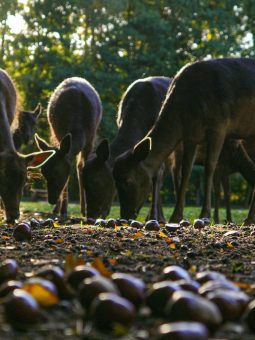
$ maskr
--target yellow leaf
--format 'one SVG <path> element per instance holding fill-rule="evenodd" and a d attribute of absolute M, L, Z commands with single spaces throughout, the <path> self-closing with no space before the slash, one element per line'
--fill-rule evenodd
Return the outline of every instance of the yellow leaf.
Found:
<path fill-rule="evenodd" d="M 59 238 L 55 240 L 55 243 L 60 244 L 64 242 L 65 241 L 61 238 Z"/>
<path fill-rule="evenodd" d="M 95 258 L 93 262 L 92 261 L 91 265 L 98 270 L 101 274 L 102 275 L 106 277 L 111 277 L 112 273 L 112 272 L 107 269 L 104 264 L 102 260 L 98 257 L 96 258 Z"/>
<path fill-rule="evenodd" d="M 53 223 L 53 226 L 57 228 L 61 225 L 58 224 L 60 223 L 56 221 L 56 222 Z"/>
<path fill-rule="evenodd" d="M 65 258 L 65 264 L 64 269 L 66 274 L 67 274 L 73 270 L 76 266 L 85 264 L 85 262 L 83 258 L 79 257 L 75 254 L 67 254 Z"/>
<path fill-rule="evenodd" d="M 166 241 L 169 245 L 170 244 L 173 242 L 173 239 L 169 237 L 166 239 Z"/>
<path fill-rule="evenodd" d="M 231 242 L 227 242 L 227 247 L 230 248 L 234 248 L 233 244 Z"/>
<path fill-rule="evenodd" d="M 163 238 L 167 238 L 168 236 L 162 231 L 160 231 L 159 236 Z"/>
<path fill-rule="evenodd" d="M 175 243 L 170 243 L 170 245 L 169 245 L 171 249 L 176 249 L 176 247 Z"/>
<path fill-rule="evenodd" d="M 135 238 L 133 239 L 139 238 L 143 236 L 143 233 L 140 231 L 139 231 L 134 234 L 129 237 L 131 238 Z"/>
<path fill-rule="evenodd" d="M 121 227 L 119 226 L 115 226 L 114 230 L 117 231 L 119 231 Z"/>
<path fill-rule="evenodd" d="M 23 289 L 32 295 L 41 306 L 45 307 L 49 307 L 54 305 L 58 303 L 59 302 L 59 298 L 56 293 L 56 292 L 51 291 L 49 288 L 40 284 L 31 284 L 27 283 L 29 284 L 24 284 Z"/>

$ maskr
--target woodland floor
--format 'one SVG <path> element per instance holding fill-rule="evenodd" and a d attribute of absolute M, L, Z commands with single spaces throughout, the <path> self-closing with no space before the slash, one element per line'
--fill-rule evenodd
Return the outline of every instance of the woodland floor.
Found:
<path fill-rule="evenodd" d="M 51 264 L 66 268 L 66 260 L 79 258 L 85 263 L 93 263 L 97 258 L 101 259 L 106 269 L 112 272 L 118 272 L 129 273 L 142 279 L 149 285 L 158 281 L 161 277 L 163 268 L 169 265 L 175 264 L 187 269 L 193 276 L 197 272 L 205 270 L 213 270 L 225 274 L 227 278 L 236 283 L 251 296 L 255 297 L 254 279 L 255 275 L 255 243 L 254 226 L 226 225 L 210 225 L 201 230 L 195 229 L 191 226 L 169 233 L 163 226 L 159 232 L 152 231 L 138 230 L 125 226 L 110 229 L 77 223 L 73 223 L 70 219 L 63 223 L 55 223 L 53 227 L 43 227 L 32 229 L 32 242 L 16 242 L 12 236 L 13 228 L 4 225 L 0 225 L 0 260 L 10 259 L 16 259 L 19 265 L 19 273 L 18 278 L 22 280 L 46 264 Z M 44 339 L 112 339 L 117 338 L 117 333 L 103 334 L 94 329 L 90 322 L 83 321 L 79 307 L 75 299 L 70 301 L 62 301 L 56 306 L 44 310 L 42 321 L 29 331 L 23 332 L 13 330 L 4 320 L 2 310 L 0 305 L 0 339 L 31 339 L 35 340 Z M 156 339 L 157 326 L 167 321 L 151 317 L 141 312 L 127 335 L 120 339 Z M 211 339 L 255 339 L 255 335 L 250 334 L 242 322 L 226 325 L 213 335 Z M 44 213 L 24 212 L 21 219 L 28 221 L 32 218 L 45 219 L 49 216 Z M 226 232 L 232 230 L 237 230 L 236 235 L 224 236 Z"/>

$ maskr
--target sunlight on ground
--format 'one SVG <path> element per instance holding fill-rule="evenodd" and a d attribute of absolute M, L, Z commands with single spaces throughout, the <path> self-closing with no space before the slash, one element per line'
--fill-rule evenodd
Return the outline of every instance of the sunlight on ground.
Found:
<path fill-rule="evenodd" d="M 45 202 L 32 202 L 22 201 L 21 204 L 21 211 L 35 213 L 46 212 L 50 213 L 52 210 L 52 206 Z M 247 217 L 248 209 L 232 209 L 233 221 L 239 224 L 243 222 L 244 218 Z M 186 207 L 184 211 L 184 216 L 192 222 L 194 219 L 199 217 L 200 207 Z M 75 203 L 70 203 L 68 209 L 69 215 L 80 216 L 80 209 L 79 205 Z M 119 217 L 119 206 L 114 204 L 108 217 L 117 218 Z M 139 215 L 138 220 L 144 221 L 148 213 L 149 207 L 144 207 L 141 211 Z M 164 211 L 166 219 L 168 220 L 173 210 L 173 207 L 167 208 L 169 207 L 164 207 Z M 225 217 L 225 209 L 221 208 L 220 211 L 220 219 L 223 224 Z"/>

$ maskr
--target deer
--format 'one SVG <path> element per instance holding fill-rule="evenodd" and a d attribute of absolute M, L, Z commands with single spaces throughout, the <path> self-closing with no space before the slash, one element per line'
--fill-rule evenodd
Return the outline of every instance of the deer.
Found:
<path fill-rule="evenodd" d="M 96 90 L 88 81 L 83 78 L 77 77 L 72 77 L 66 79 L 57 86 L 50 99 L 47 109 L 47 116 L 51 134 L 51 138 L 54 144 L 55 155 L 46 164 L 41 167 L 41 171 L 47 182 L 48 200 L 49 204 L 56 204 L 53 212 L 64 217 L 67 215 L 68 199 L 68 180 L 72 163 L 76 158 L 76 165 L 79 187 L 81 212 L 82 216 L 86 216 L 86 201 L 82 176 L 82 170 L 93 147 L 97 129 L 101 119 L 102 113 L 102 107 L 100 98 Z M 36 134 L 35 138 L 37 145 L 40 150 L 48 150 L 53 148 L 47 142 Z"/>
<path fill-rule="evenodd" d="M 20 149 L 22 145 L 27 145 L 31 140 L 32 142 L 35 133 L 35 129 L 36 127 L 37 121 L 42 112 L 42 107 L 40 103 L 38 103 L 38 104 L 33 111 L 20 111 L 19 114 L 18 120 L 18 124 L 17 128 L 13 131 L 13 137 L 14 143 L 16 150 Z"/>
<path fill-rule="evenodd" d="M 214 173 L 224 142 L 226 138 L 245 139 L 251 143 L 255 143 L 255 61 L 249 58 L 221 58 L 217 59 L 199 61 L 185 65 L 174 78 L 169 88 L 156 123 L 144 139 L 136 144 L 134 148 L 116 159 L 113 174 L 118 190 L 121 209 L 121 217 L 126 218 L 132 218 L 137 215 L 150 190 L 153 176 L 167 156 L 182 142 L 183 146 L 183 151 L 181 181 L 174 210 L 170 221 L 179 222 L 183 217 L 183 213 L 185 197 L 185 192 L 198 145 L 204 142 L 206 146 L 205 175 L 205 186 L 204 199 L 201 211 L 200 217 L 210 217 L 212 180 Z M 246 221 L 247 224 L 255 222 L 255 196 L 254 194 Z"/>
<path fill-rule="evenodd" d="M 213 218 L 215 223 L 219 223 L 219 207 L 221 184 L 223 188 L 226 211 L 226 222 L 232 222 L 232 218 L 230 204 L 230 191 L 229 176 L 232 174 L 237 172 L 241 174 L 252 188 L 255 184 L 255 150 L 249 154 L 247 150 L 248 146 L 243 140 L 238 140 L 230 138 L 227 138 L 224 143 L 222 150 L 220 154 L 213 178 L 214 196 L 214 214 Z M 177 195 L 179 184 L 180 186 L 181 170 L 181 160 L 183 151 L 182 144 L 180 144 L 166 161 L 166 169 L 175 177 L 174 184 L 175 194 Z M 199 146 L 195 160 L 195 164 L 203 166 L 205 165 L 206 151 L 205 144 Z M 253 160 L 251 157 L 253 154 Z"/>
<path fill-rule="evenodd" d="M 108 140 L 103 140 L 98 146 L 95 152 L 90 155 L 83 170 L 83 179 L 87 200 L 87 213 L 88 217 L 96 218 L 99 217 L 105 218 L 109 213 L 116 190 L 115 184 L 112 173 L 115 161 L 118 156 L 130 149 L 147 134 L 154 124 L 158 116 L 162 104 L 166 95 L 171 79 L 166 77 L 159 77 L 148 77 L 136 80 L 128 87 L 122 96 L 118 108 L 117 121 L 118 131 L 116 136 L 109 147 Z M 154 197 L 150 215 L 153 219 L 159 215 L 163 218 L 162 211 L 157 211 L 158 190 L 159 188 L 157 176 L 153 176 L 154 186 L 153 193 Z"/>
<path fill-rule="evenodd" d="M 0 68 L 0 119 L 1 123 L 0 138 L 0 196 L 4 206 L 6 223 L 14 223 L 20 217 L 20 203 L 22 195 L 22 191 L 26 180 L 27 172 L 27 168 L 37 168 L 46 163 L 52 157 L 55 152 L 52 150 L 48 150 L 45 152 L 37 152 L 26 155 L 21 154 L 17 152 L 14 143 L 11 132 L 11 126 L 19 116 L 19 112 L 17 108 L 17 92 L 13 81 L 8 73 L 4 70 Z"/>

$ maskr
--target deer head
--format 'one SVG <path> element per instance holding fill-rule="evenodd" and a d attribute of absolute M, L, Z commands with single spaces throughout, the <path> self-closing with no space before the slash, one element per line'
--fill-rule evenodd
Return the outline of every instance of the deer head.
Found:
<path fill-rule="evenodd" d="M 113 171 L 113 174 L 118 191 L 120 203 L 120 213 L 122 218 L 130 219 L 136 217 L 141 207 L 148 196 L 151 189 L 151 178 L 145 167 L 143 166 L 142 161 L 146 159 L 151 147 L 151 138 L 146 138 L 138 143 L 132 151 L 128 151 L 119 156 L 116 160 Z"/>
<path fill-rule="evenodd" d="M 36 168 L 44 164 L 53 156 L 55 152 L 53 150 L 49 150 L 45 152 L 36 152 L 25 156 L 18 153 L 13 149 L 6 148 L 6 150 L 0 152 L 0 195 L 3 201 L 6 217 L 7 222 L 13 222 L 19 218 L 19 207 L 22 194 L 23 186 L 24 186 L 27 174 L 27 168 Z"/>
<path fill-rule="evenodd" d="M 105 218 L 108 214 L 110 210 L 112 202 L 115 192 L 115 185 L 111 169 L 108 161 L 109 159 L 110 153 L 108 141 L 105 138 L 98 146 L 94 155 L 87 161 L 83 170 L 83 183 L 84 183 L 87 201 L 87 216 L 95 218 L 100 217 Z"/>
<path fill-rule="evenodd" d="M 48 202 L 51 204 L 56 204 L 67 181 L 68 180 L 71 168 L 71 163 L 68 155 L 71 148 L 72 140 L 71 134 L 67 134 L 60 142 L 59 148 L 53 148 L 44 140 L 35 133 L 35 140 L 37 145 L 39 149 L 45 151 L 54 149 L 55 153 L 51 159 L 41 167 L 41 171 L 47 182 L 48 198 Z"/>

